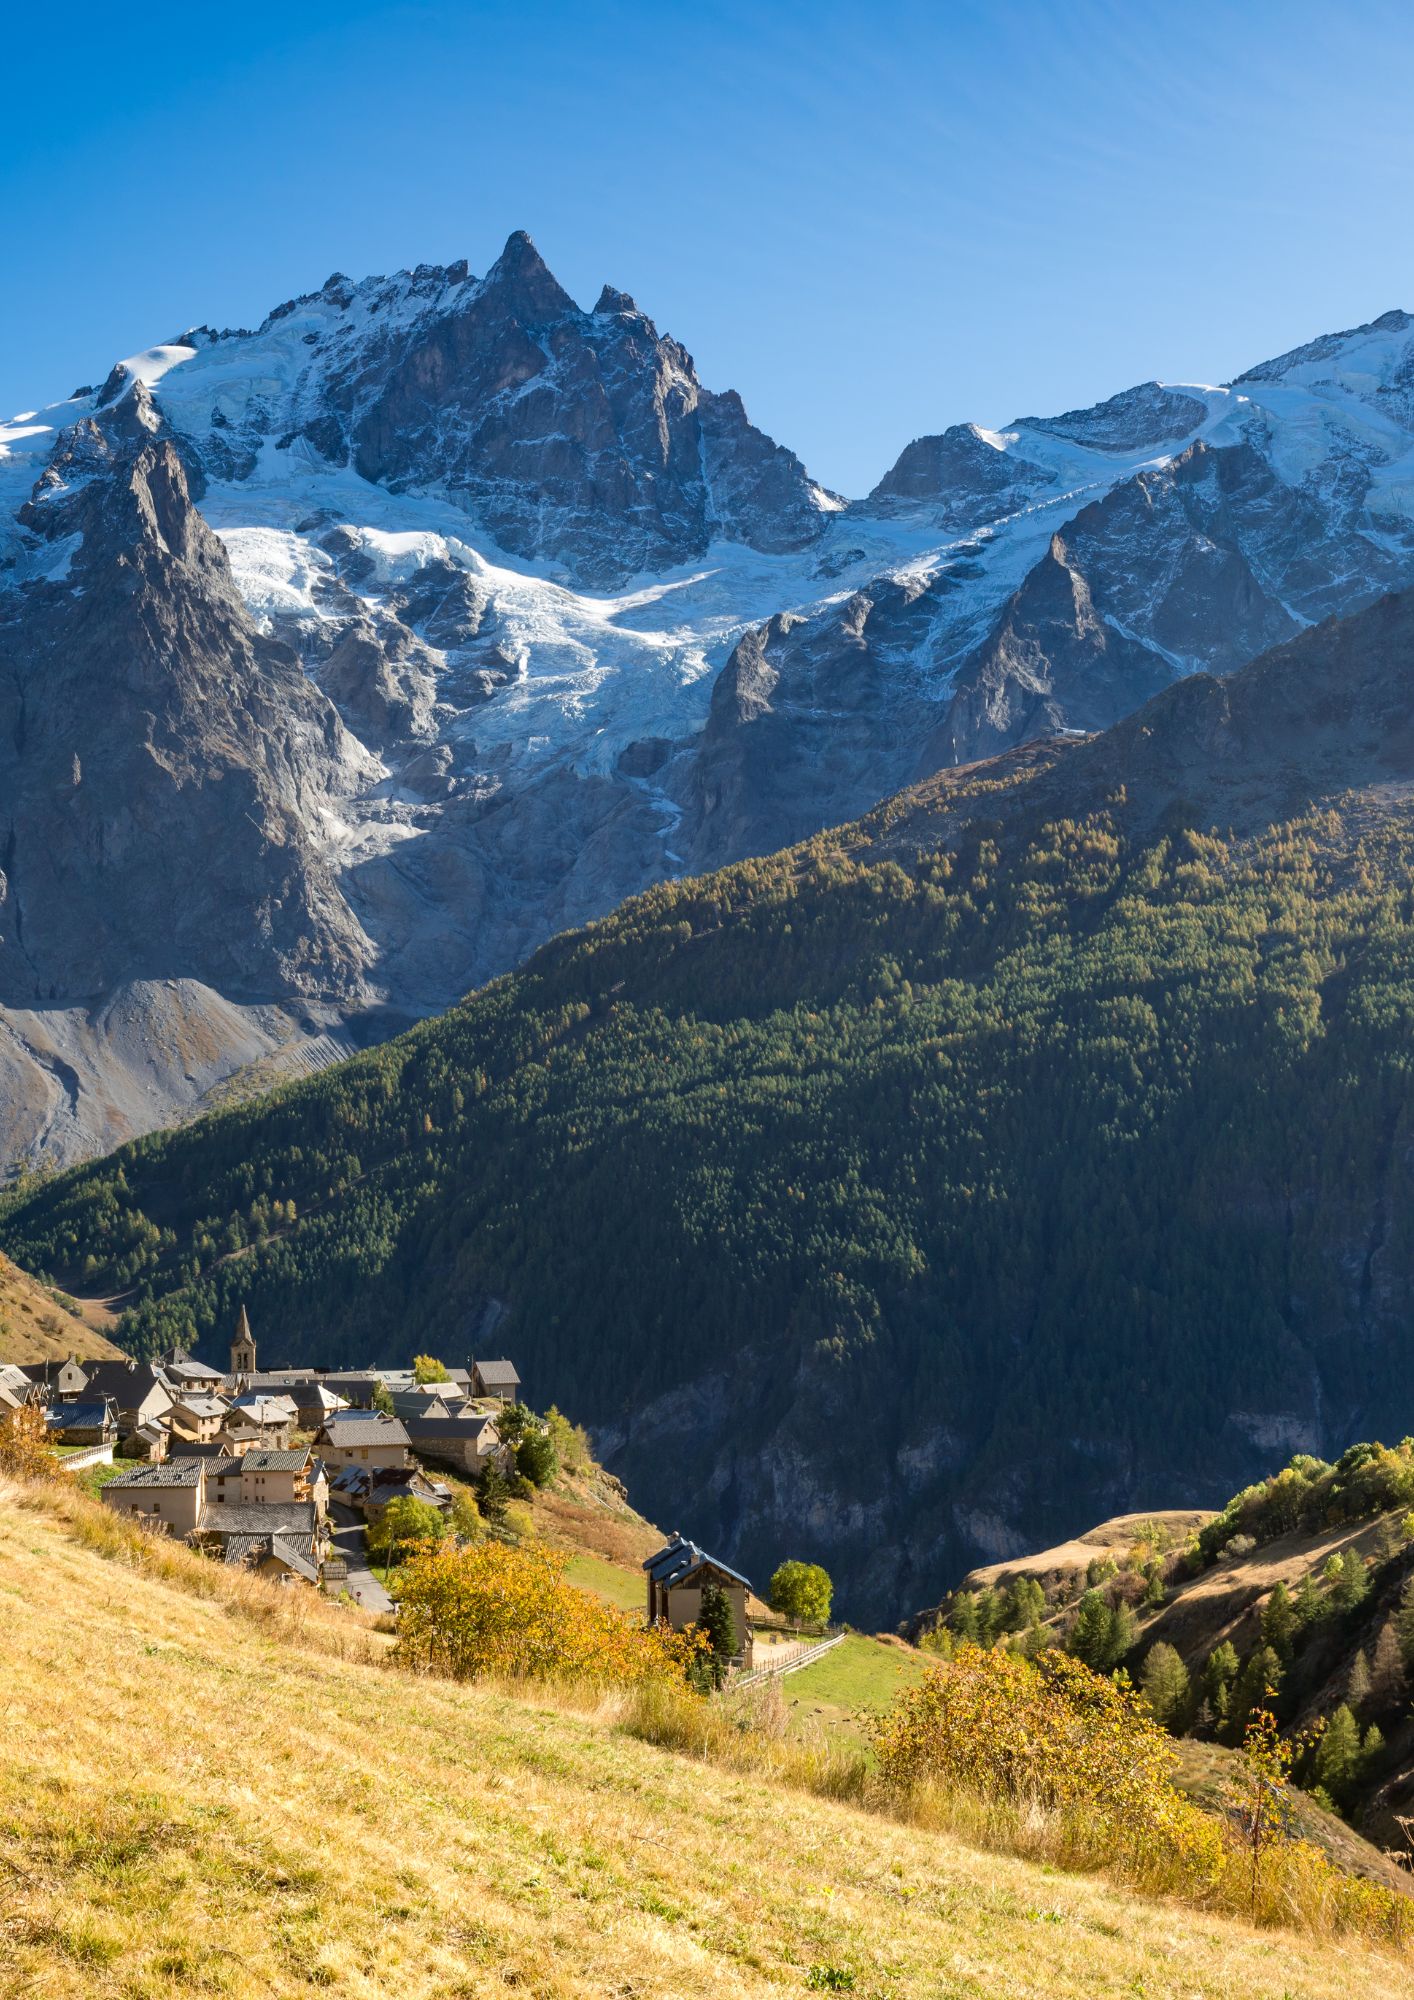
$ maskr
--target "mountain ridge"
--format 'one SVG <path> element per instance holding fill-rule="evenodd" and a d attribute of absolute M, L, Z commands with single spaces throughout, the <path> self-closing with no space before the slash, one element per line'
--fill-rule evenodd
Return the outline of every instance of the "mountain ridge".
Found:
<path fill-rule="evenodd" d="M 111 367 L 100 389 L 0 428 L 0 617 L 13 718 L 43 707 L 45 662 L 62 656 L 76 714 L 108 717 L 70 786 L 11 730 L 10 765 L 33 855 L 0 911 L 0 1113 L 11 1162 L 71 1161 L 211 1102 L 239 1071 L 300 1070 L 450 1003 L 653 882 L 789 846 L 936 771 L 1056 731 L 1103 728 L 1175 678 L 1245 658 L 1414 578 L 1414 412 L 1402 387 L 1414 353 L 1407 316 L 1395 313 L 1249 370 L 1245 388 L 1143 383 L 1089 410 L 915 439 L 866 501 L 843 503 L 748 422 L 737 398 L 703 388 L 687 353 L 612 285 L 582 312 L 519 233 L 481 280 L 461 261 L 354 283 L 339 273 L 249 330 L 199 328 Z M 205 685 L 247 692 L 187 726 L 163 842 L 191 859 L 170 902 L 127 924 L 143 900 L 126 884 L 111 909 L 95 833 L 74 845 L 74 814 L 149 756 L 143 710 L 113 708 L 112 689 L 183 672 L 166 640 L 197 615 Z M 78 520 L 123 473 L 137 409 L 187 483 L 176 541 L 223 549 L 233 595 L 211 562 L 168 565 L 155 515 L 137 538 L 149 576 L 188 591 L 108 639 L 87 622 Z M 26 968 L 18 925 L 74 934 L 42 978 Z M 77 868 L 82 934 L 43 865 L 51 850 Z M 252 790 L 254 825 L 212 803 L 235 770 Z"/>

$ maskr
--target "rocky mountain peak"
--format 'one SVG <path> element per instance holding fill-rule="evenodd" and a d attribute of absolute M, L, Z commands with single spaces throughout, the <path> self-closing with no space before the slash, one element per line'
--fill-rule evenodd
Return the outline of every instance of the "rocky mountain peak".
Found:
<path fill-rule="evenodd" d="M 555 279 L 528 233 L 517 229 L 509 236 L 501 254 L 482 281 L 480 289 L 483 298 L 501 293 L 517 317 L 528 324 L 548 324 L 577 310 L 573 301 Z"/>
<path fill-rule="evenodd" d="M 594 316 L 608 315 L 619 316 L 642 316 L 640 309 L 631 295 L 605 282 L 593 309 Z"/>

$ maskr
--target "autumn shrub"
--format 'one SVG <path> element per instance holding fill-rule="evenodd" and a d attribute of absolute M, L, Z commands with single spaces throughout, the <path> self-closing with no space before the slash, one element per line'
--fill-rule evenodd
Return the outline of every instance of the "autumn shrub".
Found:
<path fill-rule="evenodd" d="M 904 1690 L 870 1728 L 881 1782 L 903 1799 L 931 1788 L 970 1792 L 1067 1821 L 1096 1855 L 1144 1869 L 1157 1860 L 1176 1864 L 1187 1877 L 1215 1876 L 1221 1864 L 1221 1842 L 1215 1823 L 1181 1796 L 1172 1783 L 1176 1757 L 1171 1741 L 1126 1678 L 1100 1675 L 1069 1655 L 1049 1649 L 1033 1661 L 1015 1652 L 962 1644 L 948 1663 L 932 1669 L 917 1686 Z"/>
<path fill-rule="evenodd" d="M 23 1481 L 45 1482 L 57 1479 L 60 1474 L 60 1463 L 50 1448 L 41 1411 L 33 1404 L 25 1404 L 0 1423 L 0 1472 Z"/>
<path fill-rule="evenodd" d="M 491 1677 L 619 1687 L 658 1683 L 684 1688 L 700 1644 L 696 1635 L 643 1627 L 566 1581 L 567 1558 L 535 1547 L 514 1548 L 493 1539 L 469 1547 L 448 1540 L 413 1546 L 396 1577 L 399 1611 L 396 1659 L 400 1665 L 461 1680 Z"/>

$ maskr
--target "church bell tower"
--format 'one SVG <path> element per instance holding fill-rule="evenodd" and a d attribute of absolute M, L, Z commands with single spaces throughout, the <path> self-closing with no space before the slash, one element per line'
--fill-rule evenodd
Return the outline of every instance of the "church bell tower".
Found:
<path fill-rule="evenodd" d="M 247 1378 L 254 1374 L 256 1366 L 256 1346 L 251 1330 L 246 1307 L 242 1304 L 239 1311 L 235 1335 L 230 1351 L 230 1374 L 236 1378 Z"/>

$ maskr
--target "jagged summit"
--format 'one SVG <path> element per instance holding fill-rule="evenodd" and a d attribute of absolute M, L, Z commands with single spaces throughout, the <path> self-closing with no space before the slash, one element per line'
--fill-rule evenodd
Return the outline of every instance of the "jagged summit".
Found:
<path fill-rule="evenodd" d="M 256 331 L 191 328 L 176 341 L 115 364 L 98 396 L 98 408 L 114 400 L 135 375 L 151 387 L 192 469 L 208 482 L 251 482 L 268 450 L 310 458 L 394 492 L 436 492 L 467 514 L 469 529 L 514 558 L 556 567 L 566 581 L 598 589 L 702 557 L 715 538 L 770 551 L 803 549 L 822 534 L 837 504 L 811 481 L 800 461 L 751 425 L 739 396 L 705 390 L 684 347 L 659 331 L 626 294 L 606 285 L 592 313 L 583 311 L 556 280 L 528 234 L 517 229 L 485 276 L 474 279 L 465 260 L 354 281 L 336 271 L 319 290 L 279 304 Z"/>
<path fill-rule="evenodd" d="M 120 361 L 68 402 L 0 426 L 0 612 L 19 705 L 5 777 L 28 818 L 0 812 L 3 991 L 44 1001 L 46 1028 L 82 1088 L 55 1084 L 50 1052 L 0 1006 L 0 1108 L 31 1151 L 53 1157 L 172 1114 L 221 1064 L 261 1056 L 288 1028 L 259 1009 L 298 999 L 315 1031 L 367 1004 L 405 1017 L 437 1008 L 656 879 L 776 847 L 857 815 L 918 776 L 1059 731 L 1102 728 L 1185 675 L 1230 672 L 1264 649 L 1414 581 L 1414 322 L 1400 312 L 1295 349 L 1230 386 L 1144 382 L 1094 406 L 993 429 L 971 422 L 915 438 L 865 501 L 846 506 L 749 420 L 739 395 L 704 387 L 688 350 L 612 284 L 585 311 L 557 282 L 529 236 L 517 230 L 482 277 L 463 258 L 355 280 L 340 270 L 248 331 L 200 327 Z M 145 996 L 117 1090 L 92 1039 L 101 999 L 183 967 L 215 989 L 162 1049 L 210 1048 L 206 1067 L 169 1056 L 155 1096 Z M 101 872 L 122 852 L 191 855 L 170 919 L 148 920 Z M 122 781 L 111 829 L 71 844 L 107 762 Z M 44 871 L 51 852 L 77 873 L 67 899 L 85 935 L 62 942 Z M 224 883 L 225 936 L 210 936 L 211 883 Z M 75 726 L 39 719 L 61 686 Z M 259 802 L 224 832 L 243 784 Z M 150 759 L 181 777 L 144 782 Z"/>

